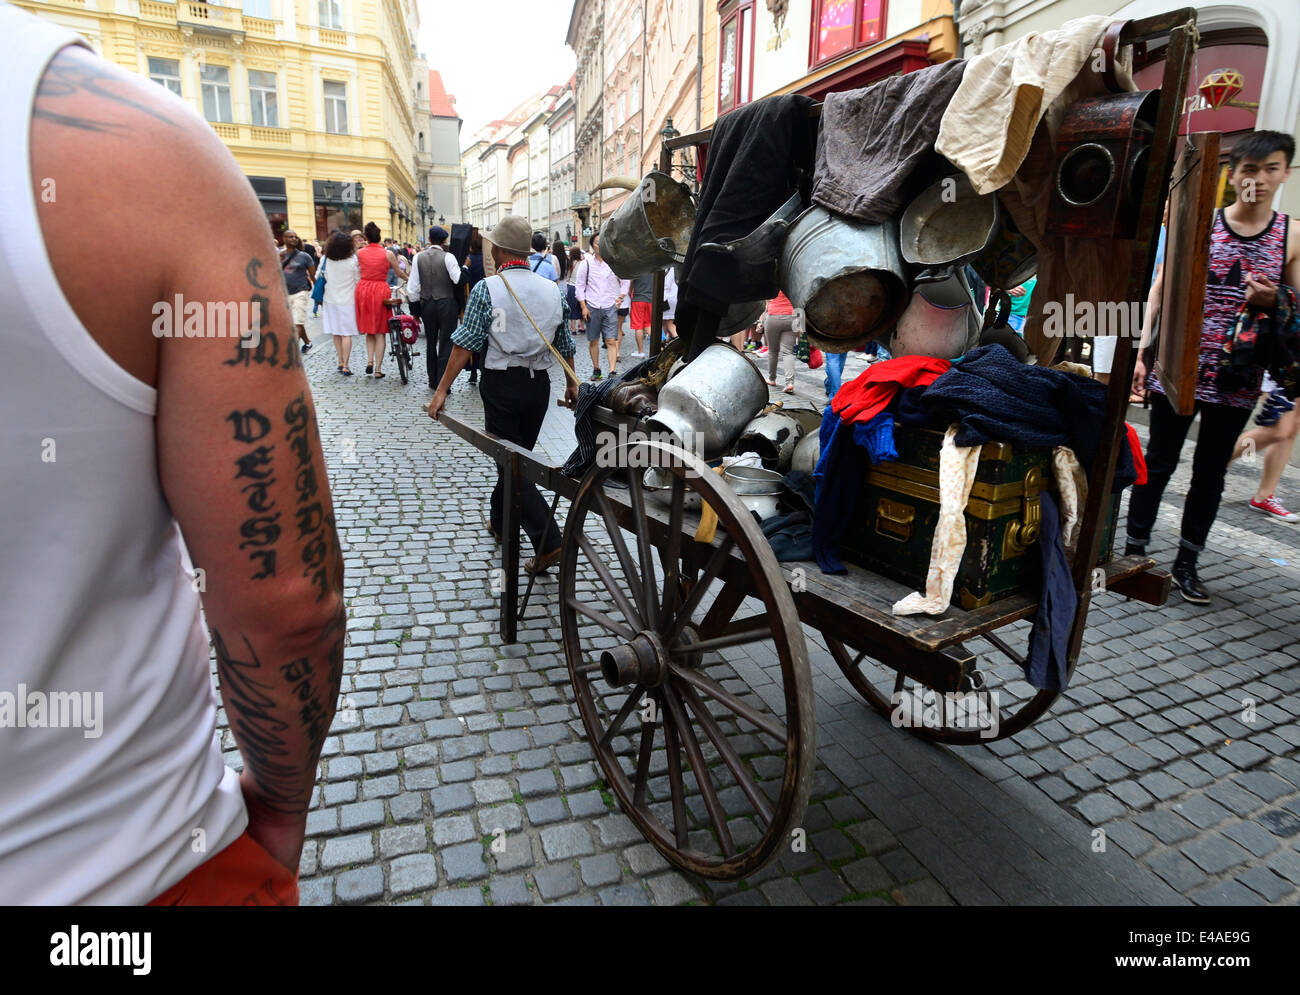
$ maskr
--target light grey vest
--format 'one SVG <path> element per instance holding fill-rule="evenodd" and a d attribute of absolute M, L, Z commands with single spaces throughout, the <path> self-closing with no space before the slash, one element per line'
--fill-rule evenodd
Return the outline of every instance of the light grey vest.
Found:
<path fill-rule="evenodd" d="M 455 285 L 448 274 L 444 258 L 445 250 L 438 246 L 432 246 L 417 255 L 416 264 L 419 269 L 420 283 L 420 300 L 440 300 L 452 298 L 455 294 Z"/>
<path fill-rule="evenodd" d="M 489 327 L 487 348 L 483 364 L 487 369 L 502 370 L 515 366 L 544 371 L 555 363 L 554 357 L 502 281 L 508 279 L 513 290 L 547 340 L 552 343 L 562 317 L 562 303 L 557 285 L 551 280 L 525 269 L 513 268 L 485 279 L 493 308 L 493 319 Z"/>

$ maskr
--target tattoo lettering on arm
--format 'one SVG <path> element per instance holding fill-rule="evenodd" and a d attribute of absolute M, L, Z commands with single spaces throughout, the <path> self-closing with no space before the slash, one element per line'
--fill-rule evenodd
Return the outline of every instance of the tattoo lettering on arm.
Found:
<path fill-rule="evenodd" d="M 110 102 L 121 108 L 138 112 L 173 127 L 179 127 L 178 122 L 150 104 L 140 102 L 125 93 L 113 91 L 123 88 L 123 81 L 94 59 L 64 51 L 53 60 L 40 81 L 33 107 L 33 115 L 60 125 L 87 131 L 128 136 L 134 132 L 130 119 L 113 121 L 87 117 L 86 97 L 96 97 Z"/>
<path fill-rule="evenodd" d="M 290 370 L 302 368 L 301 357 L 297 337 L 290 332 L 282 362 L 278 335 L 270 330 L 272 311 L 270 299 L 264 293 L 254 292 L 249 297 L 250 306 L 256 305 L 256 312 L 259 316 L 259 336 L 255 348 L 248 348 L 249 343 L 243 339 L 236 339 L 234 345 L 234 356 L 223 361 L 223 365 L 248 367 L 253 363 Z M 266 284 L 259 282 L 263 261 L 254 256 L 245 265 L 245 277 L 248 283 L 259 291 L 268 289 Z M 292 322 L 287 320 L 286 327 L 292 327 Z M 290 317 L 287 310 L 283 314 L 286 319 Z"/>
<path fill-rule="evenodd" d="M 278 714 L 275 701 L 269 694 L 272 685 L 257 677 L 269 675 L 247 639 L 243 640 L 248 659 L 238 659 L 219 632 L 213 630 L 213 638 L 224 705 L 243 760 L 268 806 L 284 814 L 295 815 L 306 810 L 301 791 L 302 766 L 293 762 L 293 753 L 285 737 L 291 725 Z"/>
<path fill-rule="evenodd" d="M 269 494 L 269 488 L 275 484 L 272 465 L 273 446 L 259 444 L 271 433 L 271 420 L 258 411 L 250 408 L 243 411 L 233 411 L 224 419 L 233 424 L 235 441 L 245 444 L 257 444 L 253 449 L 236 459 L 236 480 L 250 480 L 240 489 L 247 497 L 248 508 L 254 513 L 240 525 L 240 549 L 254 547 L 249 553 L 250 560 L 260 567 L 250 578 L 259 581 L 276 575 L 276 543 L 281 535 L 280 512 L 275 509 L 275 501 Z"/>
<path fill-rule="evenodd" d="M 308 810 L 311 788 L 316 780 L 320 753 L 336 710 L 341 684 L 346 627 L 346 609 L 342 605 L 316 638 L 319 649 L 276 666 L 262 661 L 247 638 L 241 636 L 247 659 L 238 659 L 219 631 L 213 631 L 222 699 L 243 760 L 259 791 L 260 800 L 274 811 L 291 816 L 304 815 Z M 287 683 L 292 691 L 292 701 L 277 701 L 272 692 Z"/>
<path fill-rule="evenodd" d="M 267 289 L 267 285 L 259 282 L 258 276 L 263 265 L 263 261 L 258 258 L 254 257 L 246 264 L 245 271 L 246 281 L 255 288 L 260 289 Z"/>
<path fill-rule="evenodd" d="M 333 516 L 325 513 L 323 503 L 317 499 L 319 485 L 312 462 L 311 441 L 317 437 L 316 427 L 303 394 L 286 407 L 285 419 L 289 427 L 287 438 L 290 448 L 297 457 L 297 475 L 295 481 L 297 500 L 295 512 L 298 529 L 298 540 L 304 542 L 301 558 L 305 567 L 303 575 L 318 587 L 318 602 L 329 592 L 331 568 L 336 570 L 341 555 L 333 539 L 335 522 Z"/>

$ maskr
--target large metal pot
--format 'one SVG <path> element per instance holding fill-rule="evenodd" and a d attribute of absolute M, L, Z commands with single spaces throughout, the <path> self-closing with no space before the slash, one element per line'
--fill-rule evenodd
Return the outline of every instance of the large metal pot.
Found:
<path fill-rule="evenodd" d="M 879 225 L 863 224 L 834 214 L 819 206 L 813 206 L 795 222 L 786 241 L 779 269 L 779 282 L 792 304 L 804 314 L 804 327 L 812 344 L 826 351 L 839 353 L 854 350 L 891 328 L 907 303 L 907 281 L 899 248 L 897 223 L 891 220 Z"/>
<path fill-rule="evenodd" d="M 760 520 L 764 520 L 777 514 L 782 474 L 770 470 L 756 467 L 732 466 L 723 471 L 724 479 L 737 494 L 748 509 L 757 514 Z"/>
<path fill-rule="evenodd" d="M 654 170 L 640 181 L 601 229 L 600 254 L 619 278 L 629 279 L 657 271 L 671 264 L 683 262 L 695 218 L 695 207 L 688 187 L 664 173 Z"/>
<path fill-rule="evenodd" d="M 745 356 L 726 343 L 713 343 L 664 385 L 659 392 L 657 413 L 645 422 L 646 432 L 651 435 L 667 433 L 679 445 L 706 460 L 716 458 L 728 451 L 743 429 L 768 402 L 768 388 L 760 372 Z"/>
<path fill-rule="evenodd" d="M 745 427 L 736 445 L 736 452 L 753 452 L 759 455 L 765 468 L 783 474 L 789 470 L 797 446 L 806 432 L 801 421 L 792 414 L 781 410 L 776 410 L 755 418 Z"/>

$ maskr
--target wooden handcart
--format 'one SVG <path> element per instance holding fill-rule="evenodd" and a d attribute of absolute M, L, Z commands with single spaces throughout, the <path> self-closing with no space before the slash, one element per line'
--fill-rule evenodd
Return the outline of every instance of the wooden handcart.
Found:
<path fill-rule="evenodd" d="M 443 414 L 441 423 L 492 457 L 504 471 L 502 638 L 516 641 L 519 597 L 519 483 L 526 479 L 570 501 L 558 574 L 562 640 L 573 691 L 591 748 L 623 810 L 671 864 L 707 879 L 737 879 L 753 873 L 791 842 L 812 790 L 815 759 L 814 699 L 804 625 L 819 632 L 841 671 L 874 711 L 896 717 L 900 696 L 997 691 L 1003 704 L 996 730 L 952 724 L 940 709 L 938 722 L 905 722 L 908 731 L 933 741 L 966 745 L 1014 736 L 1049 710 L 1059 692 L 1034 690 L 1023 678 L 1021 657 L 996 631 L 1036 614 L 1033 595 L 1015 595 L 972 610 L 950 609 L 941 616 L 894 616 L 889 608 L 909 589 L 854 565 L 843 575 L 825 575 L 812 563 L 779 563 L 752 515 L 720 477 L 690 452 L 635 434 L 636 422 L 600 408 L 596 419 L 609 429 L 628 428 L 615 458 L 600 460 L 578 481 L 528 451 Z M 1120 43 L 1168 39 L 1157 130 L 1143 196 L 1128 300 L 1145 297 L 1195 41 L 1195 13 L 1189 9 L 1127 24 Z M 1131 342 L 1122 338 L 1117 347 L 1099 455 L 1091 468 L 1086 508 L 1073 569 L 1078 602 L 1069 637 L 1069 668 L 1072 673 L 1082 645 L 1116 456 L 1125 441 L 1124 416 L 1135 358 Z M 1119 557 L 1105 564 L 1105 590 L 1154 605 L 1167 599 L 1170 579 L 1147 557 Z M 1009 664 L 983 664 L 963 645 L 982 636 Z M 673 150 L 707 141 L 705 132 L 665 141 L 660 168 L 670 170 Z M 668 484 L 651 491 L 640 473 L 620 470 L 662 466 Z M 705 505 L 717 516 L 717 528 L 708 542 L 696 535 Z M 651 341 L 658 344 L 662 303 L 655 310 Z"/>

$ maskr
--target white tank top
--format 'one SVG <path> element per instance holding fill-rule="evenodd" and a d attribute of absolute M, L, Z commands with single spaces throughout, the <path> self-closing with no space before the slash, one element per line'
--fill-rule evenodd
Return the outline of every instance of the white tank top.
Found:
<path fill-rule="evenodd" d="M 210 676 L 208 642 L 188 555 L 159 485 L 155 439 L 156 391 L 113 362 L 81 324 L 60 289 L 43 242 L 30 172 L 29 137 L 33 96 L 45 68 L 59 49 L 79 41 L 75 34 L 0 1 L 0 37 L 7 39 L 0 77 L 0 349 L 4 357 L 0 401 L 0 814 L 0 903 L 146 903 L 240 836 L 248 821 L 236 774 L 224 765 L 215 736 L 216 700 Z"/>

